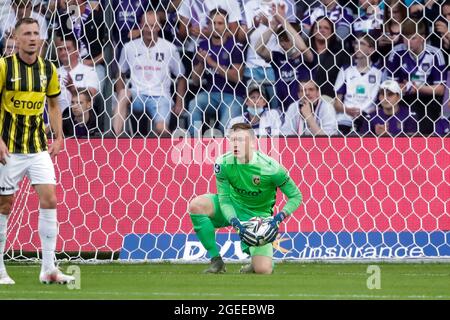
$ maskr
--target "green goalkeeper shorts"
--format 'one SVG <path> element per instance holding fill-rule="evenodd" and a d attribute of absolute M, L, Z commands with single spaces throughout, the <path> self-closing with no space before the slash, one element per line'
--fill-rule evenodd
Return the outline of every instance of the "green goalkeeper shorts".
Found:
<path fill-rule="evenodd" d="M 231 226 L 227 220 L 220 209 L 219 198 L 218 194 L 206 194 L 205 196 L 211 200 L 213 204 L 214 208 L 214 216 L 211 220 L 215 228 L 221 228 Z M 273 257 L 273 247 L 271 243 L 263 246 L 252 247 L 250 251 L 250 247 L 241 241 L 241 248 L 243 252 L 249 255 L 254 256 L 262 256 Z M 247 221 L 254 217 L 254 214 L 250 213 L 247 209 L 234 205 L 234 208 L 240 221 Z"/>

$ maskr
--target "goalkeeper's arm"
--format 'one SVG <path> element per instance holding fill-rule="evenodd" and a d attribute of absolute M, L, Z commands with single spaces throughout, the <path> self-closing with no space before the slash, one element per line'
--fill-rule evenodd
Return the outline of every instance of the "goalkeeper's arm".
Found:
<path fill-rule="evenodd" d="M 228 181 L 228 180 L 217 177 L 216 182 L 218 193 L 220 208 L 227 221 L 230 222 L 232 218 L 236 218 L 237 216 L 230 197 L 230 185 Z"/>
<path fill-rule="evenodd" d="M 284 170 L 284 172 L 280 170 L 277 179 L 284 177 L 284 181 L 279 186 L 280 190 L 288 197 L 288 201 L 280 212 L 275 215 L 270 222 L 270 228 L 265 232 L 264 237 L 267 242 L 270 243 L 276 240 L 280 223 L 287 217 L 290 215 L 298 208 L 302 201 L 302 195 L 298 188 L 292 179 L 288 175 Z"/>
<path fill-rule="evenodd" d="M 302 195 L 296 184 L 294 182 L 291 177 L 287 177 L 286 181 L 281 185 L 279 187 L 282 192 L 288 197 L 288 201 L 287 202 L 284 206 L 282 210 L 286 215 L 290 215 L 299 207 L 302 202 Z"/>

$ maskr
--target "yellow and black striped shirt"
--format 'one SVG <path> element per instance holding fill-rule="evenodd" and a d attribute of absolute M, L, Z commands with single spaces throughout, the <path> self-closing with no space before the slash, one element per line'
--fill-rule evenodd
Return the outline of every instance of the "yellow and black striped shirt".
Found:
<path fill-rule="evenodd" d="M 0 59 L 0 81 L 1 95 L 0 118 L 0 135 L 11 153 L 35 153 L 47 150 L 47 139 L 45 133 L 45 127 L 43 115 L 46 97 L 55 97 L 59 95 L 61 91 L 56 68 L 51 62 L 40 57 L 34 63 L 30 65 L 21 60 L 17 53 L 13 55 Z"/>

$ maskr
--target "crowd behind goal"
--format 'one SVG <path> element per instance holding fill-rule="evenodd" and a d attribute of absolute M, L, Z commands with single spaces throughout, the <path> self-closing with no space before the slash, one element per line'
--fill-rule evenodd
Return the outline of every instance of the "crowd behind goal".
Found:
<path fill-rule="evenodd" d="M 235 123 L 249 122 L 259 136 L 449 136 L 449 105 L 450 0 L 355 0 L 351 1 L 317 0 L 296 1 L 292 0 L 113 0 L 109 1 L 59 0 L 1 0 L 2 23 L 0 27 L 2 56 L 12 55 L 16 49 L 13 31 L 17 18 L 32 17 L 39 22 L 43 43 L 41 55 L 57 63 L 62 92 L 60 99 L 65 137 L 163 137 L 179 131 L 193 137 L 209 135 L 219 136 Z"/>

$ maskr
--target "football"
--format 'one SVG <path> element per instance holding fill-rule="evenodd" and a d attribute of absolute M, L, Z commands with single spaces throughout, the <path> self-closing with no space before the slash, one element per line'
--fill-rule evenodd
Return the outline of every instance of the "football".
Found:
<path fill-rule="evenodd" d="M 257 237 L 258 246 L 262 246 L 268 243 L 265 238 L 265 234 L 268 229 L 270 226 L 269 224 L 272 218 L 273 217 L 266 218 L 264 219 L 260 217 L 254 217 L 249 220 L 242 223 L 246 228 L 248 230 L 255 234 Z"/>

